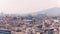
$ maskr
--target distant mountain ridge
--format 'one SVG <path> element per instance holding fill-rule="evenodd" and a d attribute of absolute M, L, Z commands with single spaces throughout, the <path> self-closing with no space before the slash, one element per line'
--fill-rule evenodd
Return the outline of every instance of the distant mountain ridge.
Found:
<path fill-rule="evenodd" d="M 35 13 L 38 15 L 39 14 L 47 14 L 49 16 L 60 16 L 60 8 L 59 7 L 56 7 L 48 9 Z"/>
<path fill-rule="evenodd" d="M 60 7 L 56 7 L 52 8 L 44 10 L 37 12 L 30 14 L 24 14 L 19 16 L 24 16 L 33 15 L 34 17 L 34 15 L 38 16 L 36 15 L 40 16 L 44 15 L 43 16 L 45 15 L 50 16 L 60 16 Z M 12 16 L 16 16 L 20 14 L 8 14 L 0 13 L 0 16 L 8 15 Z"/>

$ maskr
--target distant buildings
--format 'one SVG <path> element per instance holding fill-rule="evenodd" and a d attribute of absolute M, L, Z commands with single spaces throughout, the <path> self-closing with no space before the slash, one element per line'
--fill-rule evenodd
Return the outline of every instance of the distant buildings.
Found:
<path fill-rule="evenodd" d="M 60 27 L 59 29 L 60 25 L 60 18 L 58 16 L 57 18 L 55 17 L 48 16 L 44 15 L 46 16 L 43 15 L 39 16 L 41 15 L 37 16 L 30 16 L 32 15 L 26 16 L 10 16 L 6 15 L 2 17 L 0 17 L 0 29 L 6 29 L 11 31 L 12 33 L 13 34 L 53 34 L 54 33 L 55 34 L 60 32 Z"/>

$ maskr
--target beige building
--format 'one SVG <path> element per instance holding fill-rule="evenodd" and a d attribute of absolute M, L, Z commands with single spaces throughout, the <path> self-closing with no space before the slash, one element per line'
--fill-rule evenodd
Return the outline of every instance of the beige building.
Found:
<path fill-rule="evenodd" d="M 13 32 L 12 30 L 11 34 L 25 34 L 22 32 Z"/>
<path fill-rule="evenodd" d="M 40 32 L 36 32 L 36 34 L 40 34 Z"/>

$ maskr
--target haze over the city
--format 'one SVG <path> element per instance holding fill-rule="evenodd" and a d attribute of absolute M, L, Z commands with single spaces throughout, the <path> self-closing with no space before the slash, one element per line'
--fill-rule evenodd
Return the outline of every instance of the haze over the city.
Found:
<path fill-rule="evenodd" d="M 32 13 L 40 11 L 51 8 L 56 7 L 60 7 L 60 0 L 0 0 L 0 12 L 2 12 L 8 14 L 25 14 Z"/>

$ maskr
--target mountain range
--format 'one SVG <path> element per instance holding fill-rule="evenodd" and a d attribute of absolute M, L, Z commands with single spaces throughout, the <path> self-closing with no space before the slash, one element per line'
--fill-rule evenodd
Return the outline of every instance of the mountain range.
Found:
<path fill-rule="evenodd" d="M 60 8 L 59 7 L 56 7 L 52 8 L 41 11 L 35 13 L 36 15 L 45 14 L 49 16 L 60 16 Z"/>

